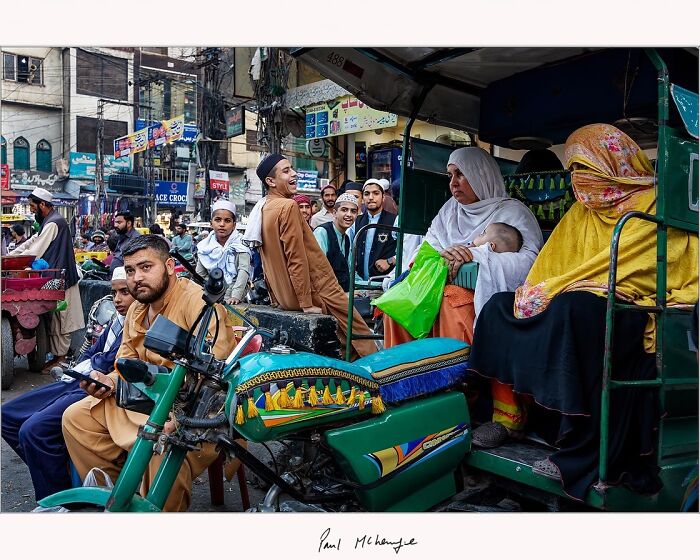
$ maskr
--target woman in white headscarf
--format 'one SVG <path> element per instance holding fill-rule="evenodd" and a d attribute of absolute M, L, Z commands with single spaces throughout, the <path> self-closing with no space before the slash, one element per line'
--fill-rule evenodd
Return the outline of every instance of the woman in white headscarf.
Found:
<path fill-rule="evenodd" d="M 542 233 L 534 215 L 524 204 L 507 196 L 502 176 L 496 160 L 481 148 L 470 147 L 457 149 L 450 156 L 447 167 L 452 198 L 446 202 L 433 220 L 424 240 L 443 255 L 449 266 L 449 276 L 440 310 L 430 336 L 446 336 L 472 343 L 475 322 L 482 308 L 493 294 L 503 291 L 513 291 L 523 283 L 543 243 Z M 470 246 L 474 239 L 481 234 L 490 223 L 507 223 L 518 229 L 524 239 L 519 252 L 495 253 L 488 244 L 477 247 Z M 502 415 L 508 419 L 504 423 L 516 436 L 525 419 L 510 417 L 511 403 L 514 399 L 509 386 L 493 381 L 494 416 Z M 473 261 L 480 263 L 475 291 L 467 290 L 451 284 L 462 264 Z M 390 318 L 385 316 L 385 348 L 412 340 L 408 332 Z"/>
<path fill-rule="evenodd" d="M 243 242 L 242 236 L 235 228 L 236 224 L 235 205 L 228 200 L 220 200 L 215 203 L 212 209 L 211 225 L 213 229 L 204 239 L 197 244 L 197 254 L 198 260 L 196 272 L 206 279 L 210 271 L 217 267 L 222 269 L 227 287 L 225 298 L 226 303 L 236 304 L 241 302 L 247 294 L 251 268 L 250 264 L 251 256 L 250 250 Z"/>

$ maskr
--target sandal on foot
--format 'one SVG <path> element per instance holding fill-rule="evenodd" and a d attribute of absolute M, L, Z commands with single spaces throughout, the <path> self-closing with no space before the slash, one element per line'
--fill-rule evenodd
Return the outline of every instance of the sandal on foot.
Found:
<path fill-rule="evenodd" d="M 493 448 L 498 447 L 504 443 L 509 437 L 509 432 L 507 428 L 501 424 L 496 422 L 488 422 L 475 429 L 472 433 L 472 443 L 475 447 L 486 448 Z"/>
<path fill-rule="evenodd" d="M 541 475 L 554 480 L 561 480 L 561 476 L 560 472 L 558 468 L 549 458 L 545 458 L 545 459 L 537 461 L 533 463 L 532 468 L 533 473 Z"/>

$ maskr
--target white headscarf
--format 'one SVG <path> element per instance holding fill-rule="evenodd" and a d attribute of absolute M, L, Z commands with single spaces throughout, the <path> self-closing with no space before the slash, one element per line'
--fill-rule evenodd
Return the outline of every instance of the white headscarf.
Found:
<path fill-rule="evenodd" d="M 543 243 L 542 233 L 534 215 L 523 203 L 507 197 L 502 175 L 494 158 L 481 148 L 471 147 L 457 149 L 449 156 L 448 165 L 454 164 L 462 173 L 479 199 L 476 203 L 462 205 L 453 197 L 445 203 L 432 222 L 424 239 L 439 252 L 453 245 L 467 245 L 491 223 L 502 222 L 517 228 L 523 236 L 523 246 L 518 253 L 499 253 L 471 248 L 474 260 L 480 264 L 475 294 L 475 310 L 477 317 L 483 306 L 494 293 L 502 291 L 513 291 L 523 283 Z"/>
<path fill-rule="evenodd" d="M 227 240 L 224 247 L 217 241 L 215 231 L 211 231 L 206 238 L 201 241 L 197 245 L 197 250 L 198 258 L 202 265 L 209 271 L 217 267 L 223 269 L 225 282 L 229 285 L 234 281 L 238 273 L 236 266 L 236 253 L 245 253 L 250 254 L 250 250 L 243 244 L 243 240 L 241 235 L 238 231 L 234 230 Z"/>
<path fill-rule="evenodd" d="M 254 248 L 262 246 L 262 210 L 267 201 L 266 197 L 262 197 L 255 205 L 251 211 L 248 220 L 245 233 L 243 237 L 243 243 L 249 247 Z"/>

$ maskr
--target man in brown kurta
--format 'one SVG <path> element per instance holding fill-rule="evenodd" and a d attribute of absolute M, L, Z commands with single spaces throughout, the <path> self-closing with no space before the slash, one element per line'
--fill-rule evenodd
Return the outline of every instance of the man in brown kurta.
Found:
<path fill-rule="evenodd" d="M 135 238 L 143 248 L 129 255 L 135 241 L 125 247 L 125 266 L 127 273 L 127 287 L 137 300 L 129 309 L 125 319 L 121 345 L 116 357 L 133 358 L 172 368 L 175 364 L 144 347 L 145 333 L 158 315 L 162 315 L 183 328 L 190 329 L 204 305 L 201 288 L 189 280 L 176 277 L 173 258 L 169 258 L 167 241 L 155 234 Z M 112 391 L 108 393 L 91 385 L 85 390 L 93 394 L 65 409 L 62 421 L 64 436 L 72 462 L 83 480 L 92 467 L 102 468 L 114 481 L 122 468 L 126 454 L 135 443 L 139 426 L 144 425 L 149 416 L 117 407 Z M 186 511 L 190 503 L 192 480 L 201 474 L 219 455 L 213 444 L 203 444 L 202 449 L 188 452 L 163 510 L 168 511 Z M 221 328 L 212 352 L 219 359 L 226 359 L 236 344 L 232 328 Z M 145 496 L 164 456 L 155 454 L 143 479 L 142 492 Z M 115 388 L 118 373 L 114 372 L 108 376 L 100 374 L 96 379 Z M 226 310 L 217 304 L 217 311 L 220 318 L 226 317 Z"/>
<path fill-rule="evenodd" d="M 348 297 L 341 288 L 326 256 L 320 248 L 309 226 L 303 218 L 297 204 L 292 198 L 296 192 L 296 173 L 288 160 L 274 153 L 261 162 L 258 168 L 258 175 L 268 188 L 265 204 L 262 208 L 262 244 L 259 249 L 265 278 L 272 300 L 285 310 L 330 314 L 338 321 L 337 333 L 343 347 L 346 340 L 347 326 Z M 355 353 L 361 357 L 377 352 L 374 340 L 353 340 L 352 345 Z M 356 309 L 353 315 L 352 331 L 356 334 L 371 334 L 370 330 Z"/>

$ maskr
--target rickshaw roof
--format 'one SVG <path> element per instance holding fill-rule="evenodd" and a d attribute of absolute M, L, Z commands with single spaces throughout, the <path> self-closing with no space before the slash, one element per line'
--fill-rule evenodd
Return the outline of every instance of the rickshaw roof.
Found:
<path fill-rule="evenodd" d="M 580 125 L 592 122 L 612 122 L 624 117 L 656 119 L 657 104 L 656 71 L 640 48 L 546 47 L 495 47 L 473 48 L 417 47 L 316 47 L 289 49 L 292 55 L 349 91 L 374 109 L 410 116 L 425 86 L 433 84 L 416 114 L 417 119 L 471 132 L 478 132 L 481 139 L 506 147 L 514 137 L 544 136 L 554 143 L 563 142 L 568 134 Z M 681 61 L 683 72 L 671 71 L 671 80 L 680 82 L 691 91 L 697 91 L 697 49 L 664 49 L 663 57 Z M 606 100 L 609 104 L 591 103 L 589 90 L 593 84 L 600 89 L 600 100 Z M 534 116 L 554 108 L 552 121 L 533 121 Z"/>

